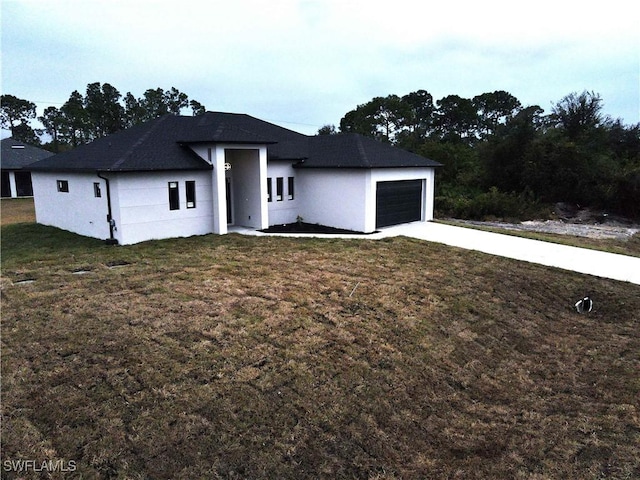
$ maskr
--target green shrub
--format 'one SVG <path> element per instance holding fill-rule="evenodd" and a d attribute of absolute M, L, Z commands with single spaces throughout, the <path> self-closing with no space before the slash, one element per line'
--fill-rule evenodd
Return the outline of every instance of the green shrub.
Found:
<path fill-rule="evenodd" d="M 544 208 L 528 191 L 519 194 L 502 192 L 496 187 L 491 187 L 488 192 L 483 192 L 472 194 L 458 194 L 454 191 L 443 191 L 441 195 L 436 197 L 436 208 L 437 216 L 442 216 L 466 219 L 481 220 L 491 219 L 520 220 L 536 217 L 545 216 Z"/>

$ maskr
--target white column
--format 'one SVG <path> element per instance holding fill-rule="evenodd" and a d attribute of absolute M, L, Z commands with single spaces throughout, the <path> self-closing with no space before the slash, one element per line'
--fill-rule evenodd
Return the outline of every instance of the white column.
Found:
<path fill-rule="evenodd" d="M 262 145 L 259 149 L 259 175 L 260 209 L 260 228 L 265 229 L 269 227 L 268 207 L 267 196 L 267 188 L 266 183 L 267 175 L 267 147 Z"/>
<path fill-rule="evenodd" d="M 213 233 L 220 234 L 227 234 L 227 205 L 226 198 L 225 167 L 225 149 L 220 146 L 215 146 L 212 150 L 212 157 L 213 171 L 212 175 L 213 201 Z"/>
<path fill-rule="evenodd" d="M 426 178 L 424 191 L 422 195 L 425 195 L 425 204 L 424 221 L 429 221 L 433 220 L 434 216 L 435 189 L 435 169 L 431 168 Z"/>
<path fill-rule="evenodd" d="M 9 175 L 10 193 L 10 197 L 14 198 L 18 196 L 17 186 L 16 183 L 15 176 L 15 172 L 13 171 L 9 171 Z"/>

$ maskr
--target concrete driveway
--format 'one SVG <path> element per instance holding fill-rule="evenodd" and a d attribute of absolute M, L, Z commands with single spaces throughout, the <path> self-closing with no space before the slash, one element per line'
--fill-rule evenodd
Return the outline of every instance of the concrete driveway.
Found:
<path fill-rule="evenodd" d="M 399 236 L 405 236 L 500 256 L 616 280 L 629 282 L 640 285 L 640 258 L 551 243 L 473 229 L 430 222 L 416 222 L 385 228 L 375 234 L 367 235 L 289 234 L 268 234 L 246 229 L 235 228 L 230 231 L 253 235 L 270 235 L 294 237 L 348 238 L 361 239 L 378 239 Z"/>
<path fill-rule="evenodd" d="M 369 238 L 379 235 L 384 237 L 404 235 L 410 237 L 505 257 L 611 279 L 629 282 L 640 285 L 640 258 L 551 243 L 484 231 L 430 222 L 417 222 L 385 228 Z"/>

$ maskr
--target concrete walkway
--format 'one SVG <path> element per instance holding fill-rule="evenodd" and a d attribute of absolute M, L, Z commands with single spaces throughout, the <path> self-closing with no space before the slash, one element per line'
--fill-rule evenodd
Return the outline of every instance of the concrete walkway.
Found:
<path fill-rule="evenodd" d="M 416 222 L 384 228 L 379 232 L 368 235 L 283 234 L 267 234 L 246 229 L 234 228 L 230 230 L 238 233 L 263 236 L 270 235 L 293 237 L 344 238 L 365 239 L 378 239 L 399 236 L 405 236 L 505 257 L 611 279 L 629 282 L 640 285 L 640 258 L 534 240 L 473 229 L 430 222 Z"/>
<path fill-rule="evenodd" d="M 430 222 L 428 223 L 414 223 L 389 228 L 396 235 L 405 235 L 411 237 L 505 257 L 611 279 L 640 284 L 640 258 L 588 249 L 569 246 L 461 227 Z"/>

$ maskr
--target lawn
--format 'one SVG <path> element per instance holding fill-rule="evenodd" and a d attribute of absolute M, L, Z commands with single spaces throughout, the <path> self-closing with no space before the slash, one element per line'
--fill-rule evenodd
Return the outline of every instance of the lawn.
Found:
<path fill-rule="evenodd" d="M 3 198 L 0 202 L 0 212 L 1 224 L 4 225 L 19 223 L 31 223 L 35 222 L 35 214 L 33 198 Z"/>
<path fill-rule="evenodd" d="M 39 473 L 16 474 L 6 467 L 11 460 L 60 461 L 75 472 L 51 474 L 51 478 L 110 478 L 395 479 L 406 478 L 621 479 L 640 478 L 640 287 L 405 238 L 381 240 L 302 239 L 211 235 L 117 247 L 33 223 L 2 227 L 2 478 L 42 478 Z M 596 304 L 591 314 L 578 315 L 572 305 L 588 292 Z"/>

